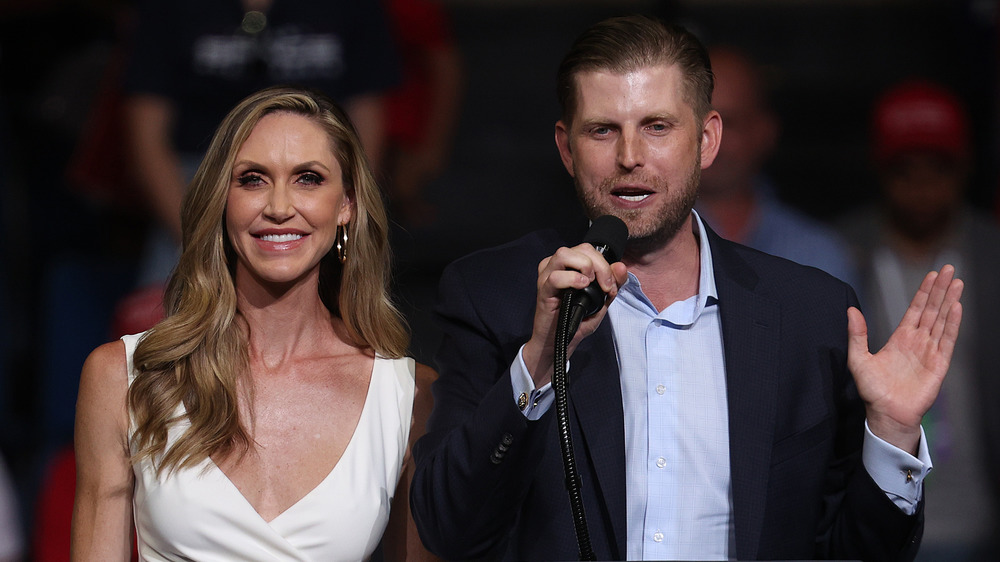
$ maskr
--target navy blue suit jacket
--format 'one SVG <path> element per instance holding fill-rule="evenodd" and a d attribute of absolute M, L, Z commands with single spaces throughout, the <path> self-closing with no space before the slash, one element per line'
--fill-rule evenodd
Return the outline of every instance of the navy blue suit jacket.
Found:
<path fill-rule="evenodd" d="M 857 303 L 852 288 L 828 275 L 724 240 L 709 232 L 718 293 L 725 353 L 736 552 L 738 559 L 836 558 L 874 560 L 908 560 L 914 557 L 922 528 L 922 512 L 906 517 L 871 480 L 860 461 L 864 412 L 846 364 L 847 308 Z M 435 404 L 427 432 L 414 449 L 417 467 L 411 490 L 411 506 L 421 537 L 429 549 L 446 558 L 573 559 L 578 556 L 570 507 L 565 486 L 553 408 L 538 421 L 527 421 L 513 401 L 508 367 L 531 332 L 539 261 L 567 243 L 554 231 L 540 231 L 507 245 L 473 254 L 450 265 L 442 276 L 438 311 L 445 335 L 437 360 L 440 375 L 433 388 Z M 590 535 L 598 559 L 623 559 L 626 555 L 625 449 L 621 392 L 610 324 L 607 320 L 574 351 L 569 379 L 571 423 Z"/>

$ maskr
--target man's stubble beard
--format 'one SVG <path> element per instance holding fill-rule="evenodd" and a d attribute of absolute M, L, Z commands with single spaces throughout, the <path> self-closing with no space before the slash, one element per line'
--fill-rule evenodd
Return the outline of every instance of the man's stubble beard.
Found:
<path fill-rule="evenodd" d="M 663 179 L 656 177 L 647 182 L 656 185 L 660 194 L 676 198 L 657 210 L 655 216 L 649 217 L 649 211 L 642 209 L 633 210 L 612 208 L 603 208 L 598 200 L 598 195 L 610 193 L 611 188 L 623 178 L 636 177 L 631 174 L 623 174 L 603 180 L 596 192 L 587 193 L 581 188 L 578 179 L 574 179 L 576 190 L 587 215 L 592 220 L 604 215 L 613 215 L 623 220 L 629 228 L 629 235 L 626 252 L 636 255 L 643 255 L 663 247 L 677 234 L 691 213 L 697 198 L 701 174 L 700 157 L 698 159 L 679 193 Z"/>

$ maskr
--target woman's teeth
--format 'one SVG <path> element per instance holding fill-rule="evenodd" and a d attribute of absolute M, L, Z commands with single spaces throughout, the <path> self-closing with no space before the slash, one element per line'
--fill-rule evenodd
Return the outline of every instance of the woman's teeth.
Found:
<path fill-rule="evenodd" d="M 301 234 L 267 234 L 260 237 L 263 241 L 273 242 L 287 242 L 297 240 L 303 237 Z"/>

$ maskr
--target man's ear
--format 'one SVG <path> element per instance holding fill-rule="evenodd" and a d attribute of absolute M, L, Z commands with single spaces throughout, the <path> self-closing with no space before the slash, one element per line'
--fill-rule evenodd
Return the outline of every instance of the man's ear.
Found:
<path fill-rule="evenodd" d="M 573 157 L 570 145 L 570 132 L 564 121 L 560 120 L 555 123 L 555 140 L 560 156 L 561 160 L 570 176 L 574 177 Z"/>
<path fill-rule="evenodd" d="M 707 169 L 713 162 L 718 153 L 721 142 L 723 125 L 721 116 L 717 111 L 711 110 L 706 116 L 703 123 L 701 143 L 701 169 Z"/>

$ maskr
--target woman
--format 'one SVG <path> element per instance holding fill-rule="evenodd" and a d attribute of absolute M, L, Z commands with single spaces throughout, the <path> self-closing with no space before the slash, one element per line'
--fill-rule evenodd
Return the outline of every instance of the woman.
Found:
<path fill-rule="evenodd" d="M 388 297 L 389 257 L 386 214 L 356 133 L 345 114 L 332 103 L 302 90 L 281 87 L 264 90 L 244 99 L 222 122 L 185 198 L 182 214 L 183 251 L 164 298 L 167 317 L 146 333 L 100 346 L 83 366 L 76 423 L 78 477 L 71 550 L 77 560 L 128 559 L 134 518 L 140 558 L 151 560 L 356 560 L 369 558 L 385 531 L 386 560 L 424 555 L 408 514 L 407 488 L 412 472 L 410 450 L 430 410 L 428 384 L 434 372 L 403 357 L 409 340 L 404 323 Z"/>

